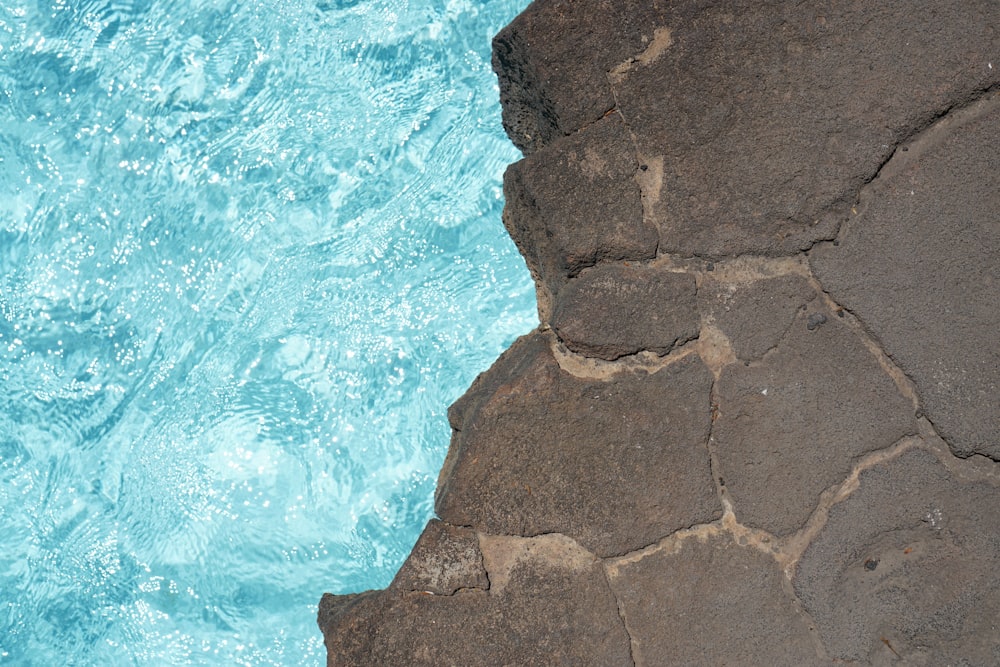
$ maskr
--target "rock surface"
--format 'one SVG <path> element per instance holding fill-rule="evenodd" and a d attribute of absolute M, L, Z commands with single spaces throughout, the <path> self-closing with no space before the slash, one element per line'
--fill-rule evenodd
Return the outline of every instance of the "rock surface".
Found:
<path fill-rule="evenodd" d="M 775 347 L 784 336 L 799 311 L 806 308 L 816 295 L 806 279 L 797 275 L 788 275 L 770 278 L 750 279 L 734 283 L 718 279 L 711 274 L 706 274 L 700 294 L 701 307 L 712 321 L 728 339 L 737 358 L 746 361 L 756 360 Z"/>
<path fill-rule="evenodd" d="M 586 2 L 571 0 L 551 0 L 533 4 L 497 35 L 493 43 L 493 64 L 499 78 L 504 127 L 514 144 L 528 154 L 564 135 L 568 135 L 601 118 L 615 106 L 613 92 L 607 85 L 607 75 L 610 70 L 643 48 L 650 26 L 660 25 L 667 2 L 633 3 L 616 0 L 593 0 Z"/>
<path fill-rule="evenodd" d="M 552 318 L 552 327 L 559 339 L 572 351 L 590 357 L 612 360 L 645 350 L 664 356 L 676 346 L 698 337 L 700 325 L 695 278 L 691 274 L 662 271 L 649 267 L 619 265 L 602 265 L 588 270 L 577 279 L 569 283 L 557 300 Z"/>
<path fill-rule="evenodd" d="M 389 589 L 383 593 L 357 596 L 325 596 L 320 604 L 319 621 L 325 633 L 329 665 L 376 665 L 388 667 L 461 667 L 467 665 L 533 666 L 594 664 L 611 665 L 629 664 L 629 643 L 600 561 L 564 537 L 549 537 L 515 541 L 502 538 L 484 540 L 483 557 L 492 566 L 489 590 L 465 590 L 449 596 Z"/>
<path fill-rule="evenodd" d="M 790 587 L 775 559 L 752 546 L 740 546 L 725 532 L 708 530 L 703 533 L 674 538 L 641 554 L 608 563 L 609 581 L 620 603 L 623 617 L 632 641 L 632 653 L 636 665 L 751 664 L 793 667 L 824 664 L 822 650 L 813 636 L 811 622 L 798 606 Z"/>
<path fill-rule="evenodd" d="M 483 562 L 477 534 L 471 529 L 456 527 L 432 518 L 413 548 L 409 557 L 397 574 L 389 588 L 405 592 L 421 592 L 436 595 L 452 595 L 463 589 L 489 589 L 489 581 Z"/>
<path fill-rule="evenodd" d="M 1000 665 L 1000 555 L 1000 492 L 996 478 L 965 479 L 949 471 L 930 450 L 916 448 L 861 473 L 858 490 L 831 511 L 825 528 L 803 555 L 794 587 L 815 622 L 832 657 L 869 664 L 889 663 L 898 655 L 911 664 Z"/>
<path fill-rule="evenodd" d="M 828 311 L 801 311 L 782 341 L 756 365 L 731 364 L 722 371 L 716 390 L 717 420 L 712 434 L 719 462 L 718 472 L 732 501 L 737 519 L 746 525 L 765 529 L 777 535 L 787 535 L 804 526 L 824 490 L 846 478 L 864 454 L 888 447 L 914 431 L 914 409 L 859 338 L 842 320 Z"/>
<path fill-rule="evenodd" d="M 864 11 L 850 4 L 729 1 L 670 3 L 662 23 L 649 34 L 649 46 L 610 78 L 618 108 L 634 135 L 639 159 L 654 165 L 661 178 L 652 188 L 650 218 L 659 227 L 661 251 L 685 254 L 728 256 L 748 253 L 789 254 L 808 249 L 815 241 L 832 238 L 862 186 L 878 172 L 900 141 L 932 123 L 936 117 L 1000 81 L 1000 71 L 988 67 L 996 48 L 995 3 L 983 0 L 930 7 L 923 3 L 880 0 L 866 3 Z"/>
<path fill-rule="evenodd" d="M 537 279 L 554 295 L 569 277 L 600 261 L 649 259 L 655 256 L 657 241 L 656 229 L 644 222 L 639 185 L 632 177 L 638 167 L 623 124 L 618 116 L 609 116 L 571 136 L 558 140 L 539 153 L 510 166 L 505 175 L 504 190 L 507 201 L 504 218 L 507 228 Z"/>
<path fill-rule="evenodd" d="M 722 509 L 712 479 L 708 448 L 712 375 L 695 355 L 654 373 L 626 371 L 606 380 L 581 380 L 560 368 L 544 336 L 535 333 L 519 341 L 486 373 L 448 413 L 456 433 L 440 478 L 435 510 L 444 521 L 491 534 L 533 536 L 548 533 L 563 533 L 599 556 L 618 555 L 643 547 L 676 530 L 720 518 Z"/>
<path fill-rule="evenodd" d="M 506 225 L 537 281 L 541 327 L 515 343 L 448 412 L 454 438 L 439 480 L 433 519 L 388 590 L 323 598 L 319 615 L 331 665 L 657 665 L 1000 664 L 1000 321 L 996 304 L 1000 301 L 1000 13 L 994 0 L 949 3 L 885 0 L 857 3 L 708 0 L 537 0 L 493 41 L 506 129 L 527 156 L 505 174 Z"/>
<path fill-rule="evenodd" d="M 817 276 L 835 299 L 859 317 L 917 387 L 928 417 L 961 457 L 976 453 L 1000 460 L 1000 309 L 986 304 L 1000 304 L 1000 209 L 997 204 L 1000 179 L 1000 96 L 994 94 L 962 112 L 953 114 L 908 145 L 884 168 L 836 245 L 819 246 L 809 258 Z"/>

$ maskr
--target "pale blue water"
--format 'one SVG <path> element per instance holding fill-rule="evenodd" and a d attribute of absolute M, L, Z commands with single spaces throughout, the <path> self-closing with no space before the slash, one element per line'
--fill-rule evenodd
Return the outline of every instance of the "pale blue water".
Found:
<path fill-rule="evenodd" d="M 489 38 L 527 3 L 523 0 L 10 0 L 0 3 L 0 665 L 321 665 L 325 655 L 314 619 L 320 594 L 386 586 L 432 511 L 432 490 L 450 438 L 444 411 L 511 341 L 536 323 L 530 278 L 500 222 L 502 169 L 518 156 L 501 132 L 495 79 L 489 67 Z"/>

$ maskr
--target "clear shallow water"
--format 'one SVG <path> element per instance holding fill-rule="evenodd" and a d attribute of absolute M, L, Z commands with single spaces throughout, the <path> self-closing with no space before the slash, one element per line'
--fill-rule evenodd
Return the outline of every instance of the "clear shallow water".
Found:
<path fill-rule="evenodd" d="M 321 592 L 350 592 L 387 584 L 431 513 L 432 492 L 449 437 L 444 410 L 509 343 L 536 323 L 530 278 L 500 224 L 502 169 L 518 155 L 501 133 L 488 39 L 526 4 L 526 0 L 12 1 L 0 5 L 0 665 L 320 664 L 325 657 L 313 616 Z"/>

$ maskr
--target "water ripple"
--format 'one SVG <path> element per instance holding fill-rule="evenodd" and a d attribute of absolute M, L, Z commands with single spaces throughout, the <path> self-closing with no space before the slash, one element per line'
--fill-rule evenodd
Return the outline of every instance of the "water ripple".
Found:
<path fill-rule="evenodd" d="M 531 283 L 500 223 L 502 169 L 517 156 L 501 133 L 488 41 L 525 0 L 213 0 L 198 3 L 155 0 L 12 1 L 0 6 L 0 384 L 0 589 L 6 592 L 0 618 L 0 664 L 321 664 L 325 656 L 314 622 L 315 602 L 323 591 L 348 592 L 387 584 L 430 514 L 435 478 L 448 443 L 446 407 L 535 318 Z"/>

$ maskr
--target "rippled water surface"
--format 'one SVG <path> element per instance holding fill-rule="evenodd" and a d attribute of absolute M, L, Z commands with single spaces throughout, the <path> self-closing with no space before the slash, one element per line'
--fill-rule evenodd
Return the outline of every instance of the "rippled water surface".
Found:
<path fill-rule="evenodd" d="M 0 664 L 52 665 L 321 664 L 324 654 L 313 614 L 322 591 L 349 592 L 387 584 L 431 513 L 432 491 L 449 439 L 445 409 L 535 317 L 530 278 L 500 224 L 502 169 L 518 156 L 501 132 L 494 78 L 489 68 L 489 39 L 527 0 L 9 0 L 0 4 Z"/>

